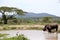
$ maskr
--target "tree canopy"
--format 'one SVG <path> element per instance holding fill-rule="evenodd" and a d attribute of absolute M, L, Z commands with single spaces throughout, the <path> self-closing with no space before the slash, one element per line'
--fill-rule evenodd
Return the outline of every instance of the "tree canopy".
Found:
<path fill-rule="evenodd" d="M 16 12 L 18 14 L 23 14 L 23 10 L 21 9 L 16 8 L 12 7 L 6 7 L 2 6 L 4 7 L 0 7 L 0 11 L 1 13 L 6 12 Z"/>
<path fill-rule="evenodd" d="M 19 9 L 14 7 L 10 7 L 2 6 L 4 7 L 0 7 L 0 13 L 2 13 L 2 17 L 4 21 L 4 24 L 7 24 L 7 19 L 5 13 L 8 12 L 14 12 L 20 15 L 23 15 L 24 13 L 25 12 L 21 9 Z"/>

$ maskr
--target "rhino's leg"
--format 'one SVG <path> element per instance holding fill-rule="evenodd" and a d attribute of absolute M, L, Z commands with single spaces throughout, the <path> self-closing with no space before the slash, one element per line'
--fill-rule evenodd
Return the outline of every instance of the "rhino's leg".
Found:
<path fill-rule="evenodd" d="M 51 29 L 47 28 L 49 33 L 50 31 L 51 33 Z"/>

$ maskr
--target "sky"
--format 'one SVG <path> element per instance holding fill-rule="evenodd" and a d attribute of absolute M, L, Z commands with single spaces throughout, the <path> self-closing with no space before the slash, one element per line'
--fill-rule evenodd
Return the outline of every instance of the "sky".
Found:
<path fill-rule="evenodd" d="M 15 7 L 23 10 L 27 12 L 42 13 L 47 13 L 52 14 L 58 16 L 60 16 L 60 0 L 0 0 L 0 7 L 3 6 Z"/>

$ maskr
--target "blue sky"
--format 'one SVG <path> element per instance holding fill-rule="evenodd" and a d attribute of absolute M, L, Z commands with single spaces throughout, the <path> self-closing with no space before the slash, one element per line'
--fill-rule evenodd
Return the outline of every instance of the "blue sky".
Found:
<path fill-rule="evenodd" d="M 23 10 L 28 12 L 41 13 L 47 13 L 55 15 L 60 16 L 60 4 L 59 0 L 0 0 L 0 6 L 9 6 L 19 8 Z"/>

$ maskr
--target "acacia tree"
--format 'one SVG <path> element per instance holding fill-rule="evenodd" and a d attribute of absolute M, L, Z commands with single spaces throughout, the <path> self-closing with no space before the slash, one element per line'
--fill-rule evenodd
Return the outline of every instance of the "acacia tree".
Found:
<path fill-rule="evenodd" d="M 17 8 L 11 7 L 0 7 L 0 13 L 2 13 L 2 17 L 5 25 L 6 23 L 7 25 L 7 18 L 5 14 L 7 12 L 15 12 L 20 15 L 23 15 L 24 11 L 23 13 L 23 10 Z"/>

